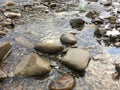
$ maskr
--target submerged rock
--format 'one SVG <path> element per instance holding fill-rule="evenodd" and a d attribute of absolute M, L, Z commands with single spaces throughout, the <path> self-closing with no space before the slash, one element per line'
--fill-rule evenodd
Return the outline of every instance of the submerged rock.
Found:
<path fill-rule="evenodd" d="M 5 58 L 6 60 L 6 58 L 12 50 L 12 44 L 9 42 L 5 43 L 4 43 L 0 45 L 0 62 L 2 62 Z"/>
<path fill-rule="evenodd" d="M 77 19 L 72 19 L 70 20 L 70 24 L 72 27 L 73 28 L 79 28 L 84 25 L 85 21 L 80 18 L 75 18 Z"/>
<path fill-rule="evenodd" d="M 45 53 L 54 54 L 62 51 L 64 48 L 61 44 L 57 44 L 52 42 L 47 42 L 43 43 L 35 45 L 34 49 L 35 47 L 35 50 Z"/>
<path fill-rule="evenodd" d="M 42 58 L 36 54 L 35 53 L 31 53 L 29 54 L 23 58 L 19 64 L 17 66 L 14 73 L 16 74 L 14 75 L 19 75 L 25 77 L 33 76 L 46 74 L 50 72 L 51 70 L 50 64 L 47 60 Z"/>
<path fill-rule="evenodd" d="M 72 34 L 63 34 L 60 38 L 61 41 L 65 44 L 71 44 L 72 45 L 77 43 L 77 38 Z"/>
<path fill-rule="evenodd" d="M 28 48 L 33 48 L 34 47 L 33 43 L 30 42 L 30 41 L 23 37 L 15 37 L 15 41 L 22 46 Z"/>
<path fill-rule="evenodd" d="M 50 90 L 72 90 L 74 87 L 76 83 L 74 77 L 70 76 L 72 75 L 67 74 L 65 75 L 56 81 L 51 85 Z"/>
<path fill-rule="evenodd" d="M 71 68 L 79 71 L 84 71 L 86 68 L 88 64 L 90 59 L 90 55 L 89 52 L 88 52 L 85 50 L 78 48 L 70 48 L 67 52 L 65 56 L 62 58 L 62 63 Z"/>
<path fill-rule="evenodd" d="M 20 18 L 21 17 L 21 13 L 11 12 L 5 12 L 4 15 L 9 18 Z"/>

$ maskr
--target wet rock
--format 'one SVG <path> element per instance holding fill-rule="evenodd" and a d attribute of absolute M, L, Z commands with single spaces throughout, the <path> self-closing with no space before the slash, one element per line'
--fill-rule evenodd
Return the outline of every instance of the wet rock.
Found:
<path fill-rule="evenodd" d="M 117 23 L 115 26 L 116 29 L 120 28 L 120 23 Z"/>
<path fill-rule="evenodd" d="M 110 16 L 112 17 L 108 17 L 108 18 L 110 22 L 110 23 L 115 24 L 117 19 L 116 18 L 115 16 Z"/>
<path fill-rule="evenodd" d="M 86 16 L 88 18 L 93 18 L 95 14 L 93 11 L 91 11 L 87 13 Z"/>
<path fill-rule="evenodd" d="M 79 28 L 84 25 L 85 21 L 79 18 L 75 18 L 77 19 L 72 19 L 70 20 L 70 24 L 72 27 L 73 28 Z"/>
<path fill-rule="evenodd" d="M 1 65 L 0 68 L 0 80 L 2 78 L 6 78 L 8 76 L 9 70 L 10 69 L 9 65 Z"/>
<path fill-rule="evenodd" d="M 111 3 L 113 2 L 107 1 L 102 4 L 105 6 L 111 6 L 113 4 Z"/>
<path fill-rule="evenodd" d="M 35 50 L 45 53 L 54 54 L 62 51 L 64 48 L 61 44 L 59 44 L 52 42 L 47 42 L 43 43 L 35 45 L 35 48 L 34 46 Z"/>
<path fill-rule="evenodd" d="M 76 83 L 74 77 L 70 76 L 72 75 L 66 74 L 68 75 L 65 75 L 56 81 L 51 85 L 50 90 L 72 90 L 74 87 Z"/>
<path fill-rule="evenodd" d="M 42 58 L 36 54 L 35 53 L 31 53 L 29 54 L 23 58 L 19 64 L 17 66 L 15 70 L 15 75 L 19 75 L 25 77 L 33 76 L 46 74 L 50 72 L 51 70 L 50 64 L 47 60 Z"/>
<path fill-rule="evenodd" d="M 30 41 L 23 37 L 15 37 L 15 41 L 22 46 L 28 48 L 33 48 L 34 47 L 33 43 L 30 42 Z"/>
<path fill-rule="evenodd" d="M 3 6 L 11 6 L 16 5 L 16 3 L 12 1 L 6 1 Z"/>
<path fill-rule="evenodd" d="M 21 17 L 21 13 L 11 12 L 5 12 L 4 15 L 9 18 L 20 18 Z"/>
<path fill-rule="evenodd" d="M 92 22 L 97 25 L 102 24 L 105 22 L 101 19 L 97 18 L 92 21 Z"/>
<path fill-rule="evenodd" d="M 10 53 L 12 50 L 12 44 L 8 42 L 6 43 L 4 43 L 0 45 L 0 62 L 2 62 L 5 58 L 6 60 L 6 58 Z"/>
<path fill-rule="evenodd" d="M 84 71 L 87 66 L 89 62 L 90 58 L 89 52 L 88 52 L 85 50 L 78 48 L 70 48 L 67 52 L 65 56 L 63 57 L 61 61 L 62 61 L 62 63 L 71 68 L 79 71 Z"/>
<path fill-rule="evenodd" d="M 72 45 L 77 43 L 77 38 L 72 34 L 63 34 L 60 38 L 61 41 L 65 44 L 71 44 Z"/>
<path fill-rule="evenodd" d="M 116 47 L 120 47 L 120 42 L 116 42 L 115 45 Z"/>
<path fill-rule="evenodd" d="M 57 3 L 56 2 L 52 2 L 51 4 L 50 2 L 50 7 L 53 8 L 57 7 Z"/>
<path fill-rule="evenodd" d="M 104 35 L 105 33 L 106 35 L 106 29 L 104 28 L 97 28 L 99 29 L 95 30 L 94 35 L 98 38 Z"/>
<path fill-rule="evenodd" d="M 15 26 L 12 22 L 12 20 L 8 18 L 1 24 L 5 27 L 10 28 L 14 28 Z"/>
<path fill-rule="evenodd" d="M 119 80 L 119 74 L 116 72 L 112 74 L 112 79 L 115 80 Z"/>

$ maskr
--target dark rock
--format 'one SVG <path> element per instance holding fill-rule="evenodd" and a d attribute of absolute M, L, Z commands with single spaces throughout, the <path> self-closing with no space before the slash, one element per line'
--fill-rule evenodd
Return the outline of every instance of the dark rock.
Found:
<path fill-rule="evenodd" d="M 76 83 L 74 77 L 70 76 L 72 75 L 66 74 L 68 75 L 65 75 L 53 83 L 51 87 L 50 86 L 50 90 L 72 90 L 74 87 Z"/>
<path fill-rule="evenodd" d="M 70 20 L 70 24 L 72 27 L 73 28 L 79 28 L 84 25 L 85 21 L 79 18 L 75 18 L 77 19 L 72 19 Z"/>
<path fill-rule="evenodd" d="M 115 16 L 110 16 L 112 17 L 108 17 L 108 18 L 110 22 L 110 23 L 115 24 L 117 19 L 116 18 Z"/>
<path fill-rule="evenodd" d="M 63 34 L 60 38 L 61 41 L 65 44 L 71 44 L 72 45 L 77 43 L 77 38 L 72 34 Z"/>
<path fill-rule="evenodd" d="M 62 51 L 64 48 L 61 44 L 57 44 L 52 42 L 48 42 L 44 43 L 38 44 L 34 46 L 35 50 L 45 53 L 54 54 Z"/>
<path fill-rule="evenodd" d="M 115 26 L 116 30 L 118 28 L 120 28 L 120 23 L 117 23 Z"/>
<path fill-rule="evenodd" d="M 87 13 L 86 16 L 88 18 L 93 18 L 95 14 L 94 11 L 91 11 Z"/>
<path fill-rule="evenodd" d="M 112 74 L 112 79 L 115 80 L 119 80 L 119 74 L 117 72 Z"/>
<path fill-rule="evenodd" d="M 50 64 L 47 60 L 42 58 L 36 54 L 35 53 L 31 53 L 29 54 L 23 58 L 19 64 L 17 66 L 14 73 L 16 74 L 14 75 L 19 75 L 25 77 L 34 76 L 39 75 L 43 75 L 49 73 L 51 70 Z"/>
<path fill-rule="evenodd" d="M 67 52 L 65 56 L 63 57 L 61 61 L 62 61 L 62 63 L 71 68 L 79 71 L 84 71 L 87 66 L 89 62 L 90 58 L 89 52 L 88 52 L 85 50 L 78 48 L 70 48 Z"/>
<path fill-rule="evenodd" d="M 12 50 L 12 44 L 8 42 L 4 43 L 0 45 L 0 62 L 2 62 L 5 58 L 6 60 L 6 58 L 10 53 Z"/>
<path fill-rule="evenodd" d="M 112 4 L 112 2 L 108 1 L 106 2 L 104 2 L 103 5 L 106 6 L 111 6 Z"/>
<path fill-rule="evenodd" d="M 92 22 L 97 25 L 102 24 L 105 22 L 101 19 L 97 18 L 92 21 Z"/>

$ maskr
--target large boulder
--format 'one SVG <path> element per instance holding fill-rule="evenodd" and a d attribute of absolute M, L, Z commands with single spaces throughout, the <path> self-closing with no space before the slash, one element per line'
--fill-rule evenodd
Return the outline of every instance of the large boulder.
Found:
<path fill-rule="evenodd" d="M 63 34 L 60 38 L 61 42 L 65 43 L 63 44 L 68 44 L 72 45 L 77 43 L 77 38 L 72 34 Z"/>
<path fill-rule="evenodd" d="M 29 54 L 23 58 L 19 64 L 17 66 L 14 73 L 16 74 L 14 75 L 19 75 L 25 77 L 33 76 L 46 74 L 50 72 L 51 70 L 50 64 L 47 60 L 42 58 L 36 54 L 35 53 L 31 53 Z"/>
<path fill-rule="evenodd" d="M 72 90 L 74 87 L 76 83 L 74 77 L 70 76 L 72 75 L 67 74 L 65 75 L 59 79 L 57 80 L 51 85 L 50 90 Z"/>
<path fill-rule="evenodd" d="M 45 53 L 52 54 L 54 54 L 62 51 L 64 48 L 61 44 L 57 44 L 52 42 L 46 42 L 44 43 L 38 44 L 34 46 L 35 50 Z"/>
<path fill-rule="evenodd" d="M 66 55 L 62 58 L 62 63 L 69 67 L 78 71 L 84 71 L 86 68 L 88 64 L 90 59 L 90 55 L 88 51 L 78 48 L 71 48 L 67 51 Z"/>

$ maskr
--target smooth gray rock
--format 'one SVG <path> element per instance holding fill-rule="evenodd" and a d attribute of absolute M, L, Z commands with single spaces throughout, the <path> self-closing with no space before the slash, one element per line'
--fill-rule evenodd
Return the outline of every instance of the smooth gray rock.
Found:
<path fill-rule="evenodd" d="M 90 55 L 88 51 L 78 48 L 71 48 L 67 51 L 66 55 L 62 58 L 62 63 L 69 67 L 78 71 L 84 71 L 86 68 L 88 64 L 90 59 Z"/>
<path fill-rule="evenodd" d="M 75 44 L 77 43 L 77 38 L 72 34 L 63 34 L 60 38 L 61 42 L 63 42 L 65 44 L 72 44 L 70 45 Z"/>
<path fill-rule="evenodd" d="M 47 60 L 42 58 L 36 54 L 35 53 L 31 53 L 29 54 L 23 58 L 19 64 L 17 66 L 14 72 L 16 74 L 14 75 L 19 75 L 25 77 L 34 76 L 39 75 L 43 75 L 49 73 L 51 70 L 50 64 Z"/>

